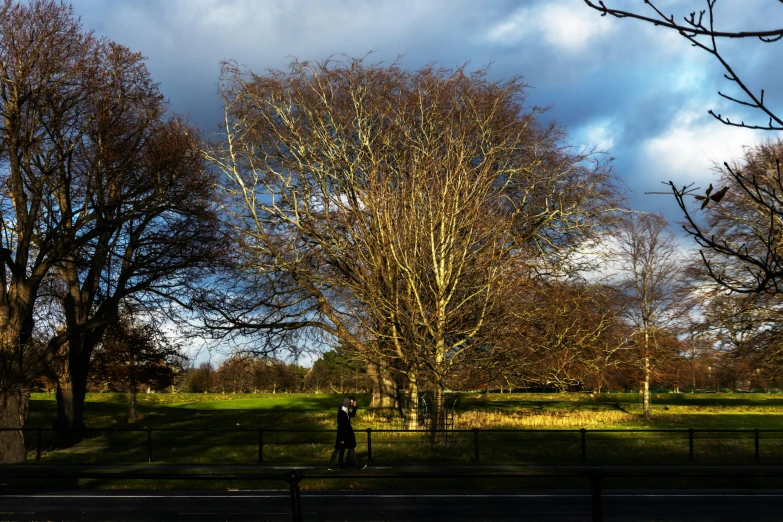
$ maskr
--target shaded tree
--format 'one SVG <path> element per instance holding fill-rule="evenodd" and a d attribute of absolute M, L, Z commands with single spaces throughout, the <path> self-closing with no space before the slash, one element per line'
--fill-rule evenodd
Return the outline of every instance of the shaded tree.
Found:
<path fill-rule="evenodd" d="M 73 152 L 72 164 L 84 174 L 91 184 L 72 188 L 84 192 L 96 219 L 79 234 L 90 233 L 96 238 L 67 255 L 56 267 L 55 296 L 59 300 L 64 327 L 48 341 L 52 359 L 50 368 L 58 383 L 58 414 L 54 428 L 84 428 L 82 414 L 91 354 L 107 327 L 115 321 L 123 300 L 151 301 L 151 309 L 164 307 L 166 298 L 182 299 L 181 287 L 197 278 L 199 269 L 214 262 L 220 245 L 215 212 L 212 180 L 200 158 L 198 132 L 176 119 L 165 117 L 166 107 L 139 56 L 114 43 L 105 47 L 105 80 L 92 89 L 89 109 L 96 114 L 79 145 Z"/>
<path fill-rule="evenodd" d="M 47 370 L 58 382 L 58 427 L 79 427 L 91 351 L 106 327 L 116 318 L 119 301 L 142 290 L 152 293 L 166 293 L 175 284 L 171 276 L 196 251 L 213 244 L 198 220 L 206 218 L 210 180 L 200 163 L 196 134 L 178 121 L 165 118 L 165 104 L 143 65 L 141 56 L 109 41 L 85 33 L 69 6 L 49 0 L 36 0 L 24 5 L 6 1 L 0 8 L 4 22 L 0 31 L 0 98 L 2 117 L 2 198 L 0 202 L 2 281 L 0 306 L 0 426 L 17 426 L 24 421 L 29 382 Z M 58 302 L 60 323 L 54 327 L 47 347 L 32 342 L 36 318 L 50 315 L 37 311 L 43 287 L 48 295 L 49 311 Z M 19 461 L 24 455 L 20 433 L 0 432 L 0 460 Z"/>
<path fill-rule="evenodd" d="M 215 371 L 214 378 L 212 386 L 224 393 L 227 391 L 244 393 L 242 392 L 254 391 L 256 383 L 254 377 L 253 359 L 246 354 L 235 354 L 222 362 Z"/>
<path fill-rule="evenodd" d="M 58 262 L 96 237 L 85 230 L 96 218 L 82 190 L 69 190 L 74 185 L 87 183 L 83 173 L 73 168 L 72 157 L 95 116 L 85 108 L 101 65 L 100 43 L 81 28 L 70 7 L 50 0 L 37 0 L 23 4 L 5 0 L 0 7 L 0 124 L 0 242 L 0 391 L 0 428 L 24 426 L 30 382 L 41 373 L 43 350 L 35 349 L 31 342 L 34 329 L 34 310 L 41 286 Z M 0 462 L 20 462 L 25 458 L 22 432 L 2 431 L 0 435 Z"/>
<path fill-rule="evenodd" d="M 306 370 L 297 365 L 274 359 L 268 358 L 261 358 L 253 361 L 253 382 L 254 388 L 274 393 L 281 392 L 298 392 L 302 391 Z"/>
<path fill-rule="evenodd" d="M 776 296 L 765 294 L 751 294 L 725 293 L 719 288 L 706 296 L 702 308 L 702 319 L 696 327 L 710 338 L 713 357 L 713 364 L 718 370 L 718 375 L 722 386 L 735 389 L 768 388 L 775 382 L 780 363 L 780 304 Z"/>
<path fill-rule="evenodd" d="M 305 377 L 305 387 L 317 392 L 325 389 L 337 393 L 355 392 L 368 388 L 367 384 L 366 363 L 362 360 L 351 356 L 350 352 L 338 347 L 336 349 L 325 352 L 315 361 Z"/>
<path fill-rule="evenodd" d="M 151 307 L 158 307 L 168 299 L 180 299 L 184 283 L 196 279 L 200 268 L 210 264 L 219 256 L 220 239 L 214 205 L 213 180 L 201 160 L 198 131 L 175 117 L 166 116 L 166 106 L 143 64 L 143 56 L 112 43 L 107 50 L 106 82 L 92 92 L 92 109 L 97 114 L 78 153 L 78 160 L 94 181 L 90 194 L 97 218 L 94 225 L 98 232 L 96 240 L 58 265 L 58 274 L 65 286 L 61 302 L 66 326 L 64 333 L 50 339 L 50 349 L 68 362 L 55 367 L 59 383 L 57 427 L 78 427 L 83 425 L 81 416 L 86 368 L 92 349 L 108 325 L 115 320 L 121 302 L 131 296 L 137 301 L 152 300 Z"/>
<path fill-rule="evenodd" d="M 215 375 L 215 371 L 211 363 L 207 362 L 202 362 L 197 368 L 193 368 L 186 370 L 186 387 L 189 392 L 196 393 L 203 393 L 212 391 Z"/>
<path fill-rule="evenodd" d="M 100 382 L 110 389 L 129 392 L 129 422 L 136 422 L 136 396 L 141 386 L 161 390 L 171 385 L 179 374 L 183 372 L 188 359 L 183 354 L 180 346 L 171 342 L 156 324 L 143 322 L 127 310 L 123 310 L 118 320 L 112 323 L 107 329 L 92 355 L 90 372 L 93 382 Z"/>
<path fill-rule="evenodd" d="M 612 369 L 623 361 L 622 352 L 628 349 L 628 332 L 621 317 L 624 302 L 618 300 L 611 289 L 600 284 L 591 284 L 573 279 L 564 281 L 542 281 L 529 285 L 511 301 L 514 305 L 513 318 L 494 342 L 498 349 L 497 357 L 490 368 L 501 387 L 558 389 L 564 391 L 588 387 L 599 391 L 603 388 Z"/>

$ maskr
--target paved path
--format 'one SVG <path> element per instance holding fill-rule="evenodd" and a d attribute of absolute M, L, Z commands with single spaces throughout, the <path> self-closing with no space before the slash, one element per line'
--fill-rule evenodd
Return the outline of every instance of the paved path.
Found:
<path fill-rule="evenodd" d="M 590 487 L 593 468 L 579 466 L 565 467 L 471 466 L 423 466 L 371 467 L 363 471 L 329 472 L 325 467 L 255 466 L 182 466 L 147 464 L 124 466 L 74 466 L 39 464 L 0 466 L 0 520 L 292 520 L 292 500 L 284 478 L 292 473 L 302 475 L 301 507 L 304 521 L 347 520 L 398 520 L 425 521 L 445 519 L 452 521 L 512 520 L 593 521 L 593 498 Z M 634 467 L 603 467 L 608 489 L 601 490 L 601 508 L 605 521 L 783 521 L 783 490 L 613 490 L 633 483 L 633 477 L 659 477 L 651 483 L 671 484 L 663 477 L 707 477 L 722 476 L 724 481 L 743 476 L 782 477 L 783 466 L 688 466 Z M 78 478 L 123 479 L 157 479 L 161 490 L 50 490 L 63 484 L 50 479 L 70 477 L 65 483 L 75 485 Z M 452 477 L 457 489 L 365 490 L 307 490 L 328 485 L 331 478 L 348 479 L 369 479 L 356 482 L 384 487 L 385 479 L 395 477 L 395 485 L 410 479 L 418 487 L 443 488 L 443 482 L 426 482 L 432 477 Z M 196 479 L 216 488 L 208 491 L 166 491 L 166 481 Z M 280 484 L 280 490 L 225 490 L 231 484 L 251 484 L 250 479 L 274 479 L 267 488 Z M 518 477 L 527 477 L 516 490 L 476 489 L 475 478 L 490 478 L 495 487 L 512 487 Z M 542 489 L 544 484 L 583 489 Z M 338 487 L 347 487 L 351 480 L 339 480 Z"/>
<path fill-rule="evenodd" d="M 288 490 L 180 491 L 20 491 L 6 490 L 0 497 L 0 520 L 17 521 L 27 520 L 206 521 L 218 520 L 239 521 L 251 520 L 292 521 L 290 498 Z M 490 520 L 495 521 L 517 520 L 578 522 L 592 520 L 590 495 L 583 491 L 482 491 L 478 490 L 448 491 L 302 491 L 303 521 L 355 520 L 428 521 L 447 519 L 454 522 Z M 754 492 L 701 490 L 695 491 L 632 491 L 610 490 L 603 494 L 604 521 L 717 522 L 749 521 L 762 522 L 783 520 L 783 491 L 758 491 Z"/>

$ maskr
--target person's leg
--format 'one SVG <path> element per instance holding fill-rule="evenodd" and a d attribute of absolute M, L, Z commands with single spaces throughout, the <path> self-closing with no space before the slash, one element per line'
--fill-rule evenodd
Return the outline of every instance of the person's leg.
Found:
<path fill-rule="evenodd" d="M 349 448 L 348 451 L 348 455 L 347 459 L 348 463 L 349 466 L 355 468 L 359 468 L 358 458 L 357 457 L 355 448 Z"/>
<path fill-rule="evenodd" d="M 345 463 L 344 454 L 345 456 L 345 450 L 344 448 L 340 450 L 339 455 L 339 461 L 338 465 L 340 468 L 344 467 Z"/>
<path fill-rule="evenodd" d="M 339 454 L 340 456 L 341 450 L 339 449 L 335 449 L 332 454 L 330 458 L 329 468 L 335 468 L 336 466 L 337 461 Z"/>

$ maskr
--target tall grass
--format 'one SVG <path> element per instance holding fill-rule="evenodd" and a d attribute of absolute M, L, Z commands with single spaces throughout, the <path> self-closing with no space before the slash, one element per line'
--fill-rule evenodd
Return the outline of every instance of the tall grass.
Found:
<path fill-rule="evenodd" d="M 477 428 L 482 429 L 491 429 L 495 428 L 506 429 L 570 429 L 593 428 L 607 428 L 625 424 L 631 424 L 638 420 L 638 416 L 626 412 L 614 410 L 605 410 L 601 411 L 583 411 L 563 412 L 559 411 L 519 412 L 510 413 L 502 411 L 467 411 L 458 413 L 455 420 L 455 427 L 463 429 Z"/>

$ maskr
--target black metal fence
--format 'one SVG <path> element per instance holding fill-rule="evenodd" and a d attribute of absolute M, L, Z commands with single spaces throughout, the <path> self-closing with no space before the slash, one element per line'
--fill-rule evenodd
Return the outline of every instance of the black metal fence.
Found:
<path fill-rule="evenodd" d="M 589 430 L 493 429 L 417 430 L 368 428 L 364 430 L 367 460 L 371 462 L 394 452 L 386 450 L 392 444 L 438 442 L 439 460 L 481 462 L 484 454 L 489 462 L 502 460 L 511 464 L 530 463 L 531 455 L 554 461 L 582 462 L 606 460 L 611 451 L 624 445 L 641 450 L 646 446 L 665 444 L 667 455 L 674 455 L 679 460 L 695 461 L 702 447 L 702 454 L 717 443 L 732 446 L 731 452 L 719 448 L 715 452 L 719 460 L 727 460 L 732 452 L 736 460 L 760 462 L 763 453 L 766 460 L 783 459 L 783 430 L 739 429 L 663 429 L 619 430 L 601 429 Z M 335 431 L 331 430 L 301 430 L 261 428 L 221 429 L 147 428 L 88 428 L 71 431 L 83 437 L 102 435 L 135 435 L 124 440 L 124 445 L 144 452 L 147 462 L 158 461 L 164 462 L 173 457 L 170 452 L 155 450 L 176 445 L 199 445 L 209 447 L 209 436 L 237 436 L 241 438 L 228 443 L 225 439 L 214 446 L 231 443 L 244 446 L 245 450 L 240 457 L 241 461 L 262 463 L 269 460 L 265 453 L 265 448 L 308 444 L 326 449 L 331 445 Z M 27 435 L 28 449 L 35 452 L 35 459 L 39 461 L 46 446 L 44 438 L 50 439 L 55 429 L 39 428 L 0 428 L 5 431 L 21 431 Z M 293 453 L 277 457 L 285 461 Z M 254 446 L 255 452 L 245 451 Z M 34 435 L 35 444 L 28 435 Z"/>
<path fill-rule="evenodd" d="M 290 492 L 291 512 L 293 522 L 303 522 L 303 513 L 301 503 L 300 483 L 307 480 L 328 480 L 352 478 L 375 481 L 380 487 L 384 481 L 399 479 L 411 480 L 454 479 L 474 480 L 478 479 L 505 480 L 564 478 L 583 480 L 582 484 L 590 490 L 592 521 L 599 522 L 603 521 L 603 482 L 608 479 L 623 479 L 624 484 L 630 479 L 667 478 L 690 478 L 724 479 L 753 478 L 766 480 L 783 478 L 783 466 L 703 467 L 650 466 L 596 467 L 557 467 L 521 468 L 513 471 L 456 473 L 447 471 L 430 472 L 338 475 L 292 469 L 272 472 L 268 471 L 223 472 L 213 470 L 205 472 L 186 467 L 176 469 L 166 466 L 158 470 L 155 465 L 141 470 L 117 470 L 108 466 L 103 469 L 72 466 L 42 466 L 6 465 L 0 467 L 0 485 L 15 480 L 37 480 L 48 478 L 130 480 L 138 479 L 175 480 L 260 480 L 285 482 Z"/>
<path fill-rule="evenodd" d="M 46 478 L 50 475 L 54 475 L 59 479 L 101 479 L 120 480 L 149 479 L 166 480 L 229 480 L 278 481 L 287 483 L 290 493 L 292 522 L 303 522 L 300 485 L 305 480 L 335 480 L 338 476 L 304 472 L 298 469 L 292 469 L 281 472 L 237 473 L 195 472 L 186 468 L 179 471 L 165 470 L 159 473 L 153 467 L 140 471 L 119 471 L 109 468 L 105 471 L 96 468 L 81 469 L 71 466 L 56 466 L 56 473 L 48 468 L 43 470 L 38 466 L 0 466 L 0 484 L 18 479 L 26 480 Z M 554 469 L 546 471 L 538 470 L 532 473 L 523 471 L 500 473 L 472 473 L 468 475 L 446 471 L 442 472 L 392 473 L 377 475 L 363 473 L 355 475 L 340 474 L 339 479 L 358 478 L 365 480 L 384 481 L 399 479 L 417 479 L 421 480 L 444 479 L 487 479 L 502 480 L 536 477 L 575 478 L 586 478 L 590 486 L 592 518 L 593 522 L 601 522 L 603 518 L 601 494 L 601 483 L 604 473 L 600 468 L 586 468 L 577 470 L 562 470 Z M 2 498 L 2 487 L 0 487 L 0 498 Z"/>

